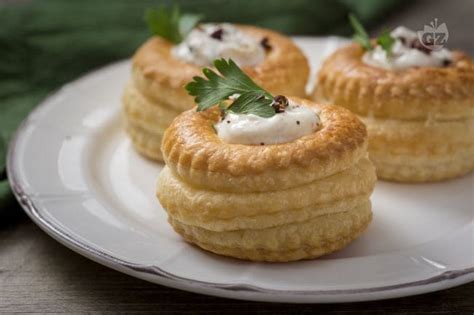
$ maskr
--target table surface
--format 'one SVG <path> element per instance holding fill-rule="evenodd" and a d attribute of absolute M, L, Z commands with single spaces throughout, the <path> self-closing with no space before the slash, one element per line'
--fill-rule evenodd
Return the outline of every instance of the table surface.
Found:
<path fill-rule="evenodd" d="M 73 252 L 50 238 L 28 219 L 24 213 L 11 211 L 0 216 L 0 313 L 26 312 L 30 313 L 55 312 L 64 313 L 97 311 L 110 313 L 123 312 L 129 313 L 150 311 L 159 312 L 245 312 L 256 311 L 272 313 L 322 311 L 336 313 L 434 313 L 439 314 L 455 312 L 474 313 L 474 282 L 451 289 L 418 296 L 382 301 L 357 303 L 308 305 L 275 304 L 232 300 L 201 295 L 177 290 L 149 283 L 120 273 L 95 263 Z M 446 22 L 450 32 L 449 46 L 460 48 L 474 55 L 474 41 L 472 40 L 474 1 L 421 1 L 384 19 L 375 31 L 401 24 L 418 29 L 436 17 L 442 22 Z"/>

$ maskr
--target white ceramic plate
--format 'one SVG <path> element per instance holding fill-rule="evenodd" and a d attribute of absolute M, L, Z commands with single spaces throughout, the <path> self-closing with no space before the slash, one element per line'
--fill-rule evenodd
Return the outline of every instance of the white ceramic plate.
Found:
<path fill-rule="evenodd" d="M 413 185 L 379 182 L 372 197 L 374 219 L 367 232 L 344 250 L 318 260 L 272 264 L 246 262 L 222 257 L 205 252 L 184 242 L 167 224 L 166 216 L 155 197 L 155 181 L 163 165 L 153 163 L 136 154 L 120 125 L 120 98 L 122 89 L 129 77 L 129 61 L 123 61 L 93 72 L 62 88 L 39 105 L 20 127 L 11 145 L 8 162 L 8 174 L 16 196 L 30 217 L 43 229 L 61 243 L 95 261 L 130 275 L 163 285 L 205 294 L 242 299 L 284 302 L 339 302 L 383 299 L 424 293 L 458 285 L 474 280 L 473 217 L 473 175 L 442 183 Z M 343 42 L 335 38 L 297 38 L 298 42 L 308 55 L 315 70 L 321 58 Z"/>

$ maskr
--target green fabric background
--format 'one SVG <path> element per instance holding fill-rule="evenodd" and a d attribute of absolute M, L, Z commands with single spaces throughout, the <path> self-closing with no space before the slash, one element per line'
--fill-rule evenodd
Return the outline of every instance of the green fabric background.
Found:
<path fill-rule="evenodd" d="M 171 1 L 141 0 L 136 1 L 114 0 L 107 1 L 85 0 L 68 1 L 64 0 L 37 0 L 35 1 L 19 1 L 0 5 L 0 212 L 5 209 L 15 209 L 5 170 L 7 144 L 19 124 L 33 107 L 41 101 L 49 92 L 89 70 L 122 58 L 128 57 L 149 35 L 143 20 L 143 13 L 146 8 L 172 3 Z M 365 24 L 369 26 L 401 2 L 394 0 L 343 0 L 337 1 L 323 0 L 189 0 L 172 2 L 179 4 L 183 11 L 205 14 L 206 21 L 223 21 L 253 24 L 278 30 L 288 34 L 331 34 L 350 35 L 351 31 L 347 21 L 348 12 L 355 12 Z"/>

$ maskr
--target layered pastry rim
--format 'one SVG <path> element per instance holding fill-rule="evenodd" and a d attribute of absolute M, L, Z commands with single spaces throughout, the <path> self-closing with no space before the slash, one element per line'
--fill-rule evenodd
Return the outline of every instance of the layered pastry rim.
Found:
<path fill-rule="evenodd" d="M 194 109 L 188 110 L 177 117 L 166 131 L 163 139 L 162 148 L 166 163 L 174 168 L 188 168 L 196 170 L 225 173 L 236 176 L 257 174 L 265 171 L 278 170 L 284 170 L 294 166 L 308 167 L 317 163 L 323 168 L 333 166 L 335 160 L 347 160 L 344 166 L 339 165 L 332 173 L 339 171 L 341 167 L 348 167 L 357 160 L 366 155 L 367 135 L 365 126 L 358 118 L 346 109 L 332 105 L 321 105 L 301 98 L 291 97 L 291 101 L 302 106 L 306 106 L 318 110 L 321 121 L 320 127 L 312 133 L 286 143 L 267 145 L 253 145 L 231 144 L 226 143 L 219 138 L 212 126 L 220 119 L 219 110 L 215 108 L 202 112 L 198 112 Z"/>

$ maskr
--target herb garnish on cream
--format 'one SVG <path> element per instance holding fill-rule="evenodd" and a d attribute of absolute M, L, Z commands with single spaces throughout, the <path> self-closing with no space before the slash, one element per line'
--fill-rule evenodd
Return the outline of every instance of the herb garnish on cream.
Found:
<path fill-rule="evenodd" d="M 231 24 L 225 23 L 209 23 L 196 25 L 202 19 L 202 15 L 190 14 L 181 14 L 178 5 L 172 8 L 161 7 L 158 9 L 148 9 L 145 14 L 145 19 L 152 34 L 165 39 L 175 44 L 171 51 L 175 57 L 188 63 L 200 66 L 210 66 L 215 59 L 219 58 L 232 59 L 240 66 L 256 66 L 264 61 L 266 52 L 270 51 L 273 48 L 267 36 L 260 39 L 255 38 L 247 34 Z"/>
<path fill-rule="evenodd" d="M 233 59 L 239 66 L 255 66 L 264 61 L 265 53 L 271 46 L 265 38 L 260 41 L 246 34 L 231 24 L 224 23 L 222 24 L 201 24 L 190 32 L 181 43 L 173 48 L 172 52 L 175 57 L 192 64 L 200 66 L 209 66 L 217 58 Z"/>
<path fill-rule="evenodd" d="M 236 114 L 229 111 L 220 122 L 215 125 L 216 132 L 222 140 L 228 143 L 250 144 L 259 145 L 272 144 L 289 142 L 302 136 L 312 133 L 318 126 L 320 122 L 317 114 L 308 107 L 291 104 L 283 111 L 269 118 L 265 118 L 252 114 Z"/>
<path fill-rule="evenodd" d="M 181 14 L 178 6 L 174 6 L 173 8 L 160 7 L 159 9 L 148 9 L 145 13 L 145 20 L 148 25 L 149 30 L 152 34 L 163 38 L 175 44 L 179 44 L 193 29 L 202 18 L 202 15 L 192 14 Z"/>
<path fill-rule="evenodd" d="M 221 121 L 214 126 L 219 138 L 228 143 L 250 144 L 258 145 L 282 143 L 291 141 L 313 132 L 320 126 L 320 120 L 318 114 L 311 108 L 292 103 L 284 96 L 280 95 L 274 96 L 259 86 L 239 68 L 233 60 L 218 59 L 213 62 L 220 75 L 208 68 L 203 69 L 204 76 L 208 79 L 200 77 L 194 77 L 192 82 L 187 84 L 186 88 L 190 95 L 195 96 L 195 100 L 198 105 L 197 111 L 202 111 L 219 104 L 221 111 Z"/>
<path fill-rule="evenodd" d="M 355 31 L 354 38 L 366 51 L 362 57 L 362 61 L 367 64 L 377 67 L 390 70 L 400 70 L 415 67 L 442 67 L 449 66 L 452 61 L 452 56 L 450 50 L 443 48 L 436 51 L 428 49 L 419 41 L 417 33 L 403 26 L 398 27 L 389 33 L 385 32 L 376 39 L 376 46 L 372 45 L 366 31 L 353 15 L 350 15 L 350 21 Z"/>

